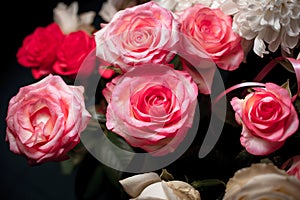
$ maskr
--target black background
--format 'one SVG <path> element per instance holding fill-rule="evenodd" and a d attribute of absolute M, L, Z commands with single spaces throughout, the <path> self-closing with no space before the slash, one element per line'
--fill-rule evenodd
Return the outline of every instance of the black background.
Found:
<path fill-rule="evenodd" d="M 32 1 L 20 0 L 19 2 L 13 1 L 7 1 L 5 5 L 1 7 L 1 64 L 0 90 L 1 94 L 0 101 L 0 113 L 1 117 L 0 124 L 1 129 L 0 136 L 0 200 L 78 200 L 76 194 L 80 189 L 76 183 L 76 179 L 77 171 L 69 175 L 63 175 L 60 171 L 60 164 L 53 162 L 47 163 L 37 166 L 29 166 L 25 158 L 10 152 L 8 143 L 5 142 L 6 128 L 5 118 L 7 113 L 8 103 L 11 98 L 16 95 L 20 87 L 30 84 L 36 81 L 31 74 L 31 70 L 18 64 L 15 56 L 18 49 L 22 44 L 24 37 L 33 32 L 36 27 L 41 26 L 45 26 L 53 21 L 53 10 L 59 1 L 69 4 L 73 1 L 44 0 L 38 1 Z M 233 159 L 226 160 L 224 155 L 228 153 L 232 158 L 241 147 L 239 141 L 240 127 L 235 128 L 226 126 L 220 140 L 221 151 L 216 151 L 205 159 L 186 160 L 184 159 L 175 163 L 169 168 L 171 172 L 175 171 L 194 175 L 195 172 L 204 172 L 208 178 L 223 177 L 225 180 L 232 176 L 236 169 L 243 166 L 232 162 Z M 243 80 L 251 81 L 264 65 L 269 62 L 270 58 L 266 56 L 263 60 L 254 55 L 250 56 L 247 64 L 242 64 L 238 70 L 228 73 L 224 73 L 226 87 L 236 84 Z M 78 0 L 80 12 L 92 10 L 98 12 L 104 0 Z M 115 192 L 107 188 L 98 188 L 104 192 L 99 199 L 119 199 L 105 196 Z M 286 81 L 286 77 L 282 72 L 282 68 L 276 68 L 272 74 L 283 74 L 282 78 Z M 102 20 L 98 17 L 95 22 L 96 29 Z M 81 171 L 80 176 L 83 178 L 86 174 Z M 88 168 L 83 168 L 83 172 L 91 170 Z M 201 197 L 205 197 L 205 192 L 203 192 Z M 214 195 L 215 191 L 208 191 Z M 203 198 L 206 199 L 216 199 L 214 198 Z M 220 196 L 217 191 L 216 195 Z M 233 135 L 236 139 L 232 139 Z"/>

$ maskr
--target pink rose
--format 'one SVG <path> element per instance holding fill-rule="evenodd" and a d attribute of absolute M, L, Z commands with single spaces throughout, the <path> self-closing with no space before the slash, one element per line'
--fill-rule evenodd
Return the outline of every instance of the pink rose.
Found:
<path fill-rule="evenodd" d="M 173 58 L 175 54 L 174 52 L 170 52 L 173 47 L 179 40 L 178 31 L 178 22 L 175 20 L 172 12 L 164 8 L 153 2 L 150 2 L 121 10 L 114 15 L 113 19 L 100 30 L 95 33 L 96 44 L 97 48 L 96 53 L 99 57 L 117 67 L 120 67 L 125 73 L 133 66 L 149 63 L 162 64 L 167 64 Z"/>
<path fill-rule="evenodd" d="M 296 155 L 289 159 L 283 164 L 281 168 L 286 170 L 288 174 L 296 177 L 300 180 L 300 155 Z"/>
<path fill-rule="evenodd" d="M 32 73 L 34 78 L 38 79 L 53 72 L 52 66 L 56 59 L 56 54 L 59 47 L 64 37 L 63 33 L 59 27 L 56 23 L 52 23 L 45 27 L 39 27 L 34 30 L 34 32 L 26 37 L 25 38 L 22 45 L 19 49 L 17 53 L 17 59 L 20 64 L 26 67 L 30 67 L 32 69 Z"/>
<path fill-rule="evenodd" d="M 206 60 L 207 57 L 211 59 L 222 69 L 231 71 L 238 68 L 243 59 L 244 53 L 240 43 L 241 37 L 232 30 L 232 17 L 224 14 L 219 8 L 215 9 L 212 9 L 206 6 L 199 4 L 193 6 L 186 9 L 179 13 L 179 20 L 181 24 L 180 30 L 182 34 L 181 41 L 181 50 L 185 55 L 185 59 L 189 61 L 200 62 L 202 55 Z M 202 69 L 206 65 L 201 65 Z M 212 65 L 208 65 L 209 68 Z"/>
<path fill-rule="evenodd" d="M 106 125 L 108 129 L 123 137 L 130 145 L 141 148 L 153 155 L 163 155 L 174 151 L 187 134 L 188 128 L 192 126 L 197 100 L 198 91 L 197 86 L 192 80 L 189 74 L 185 72 L 177 70 L 165 65 L 156 66 L 152 64 L 134 68 L 123 75 L 115 78 L 109 82 L 103 92 L 108 104 L 106 116 L 107 120 Z"/>
<path fill-rule="evenodd" d="M 11 151 L 17 154 L 25 155 L 28 160 L 29 164 L 36 164 L 48 161 L 58 161 L 68 158 L 66 154 L 80 142 L 80 134 L 85 128 L 91 116 L 85 108 L 83 93 L 84 88 L 80 86 L 67 86 L 61 77 L 49 75 L 38 82 L 21 88 L 17 94 L 10 100 L 6 120 L 7 124 L 6 135 L 6 139 L 9 143 Z"/>
<path fill-rule="evenodd" d="M 57 59 L 53 66 L 54 72 L 60 75 L 68 76 L 72 78 L 76 77 L 77 73 L 81 66 L 84 60 L 92 51 L 95 47 L 94 37 L 83 31 L 80 30 L 78 31 L 67 34 L 62 42 L 60 47 L 57 51 Z M 94 65 L 85 65 L 85 68 L 80 71 L 80 75 L 87 76 L 91 74 L 93 69 L 94 69 Z M 91 58 L 91 56 L 88 57 Z"/>
<path fill-rule="evenodd" d="M 272 83 L 266 83 L 264 88 L 254 88 L 254 92 L 249 93 L 244 99 L 239 99 L 235 97 L 231 100 L 231 104 L 235 112 L 236 121 L 243 126 L 240 142 L 244 146 L 249 153 L 256 155 L 267 155 L 275 151 L 280 148 L 288 137 L 295 133 L 299 125 L 299 121 L 297 113 L 291 101 L 291 97 L 286 89 Z"/>

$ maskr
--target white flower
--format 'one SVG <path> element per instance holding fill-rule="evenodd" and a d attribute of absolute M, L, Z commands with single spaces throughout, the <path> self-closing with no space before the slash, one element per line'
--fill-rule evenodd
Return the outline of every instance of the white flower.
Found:
<path fill-rule="evenodd" d="M 119 181 L 127 194 L 131 196 L 131 200 L 154 200 L 152 199 L 159 200 L 200 200 L 200 193 L 190 185 L 188 183 L 181 181 L 175 181 L 177 180 L 167 182 L 162 180 L 157 174 L 153 172 L 148 172 L 150 173 L 139 174 Z"/>
<path fill-rule="evenodd" d="M 136 5 L 138 3 L 134 0 L 107 0 L 107 1 L 103 3 L 101 9 L 98 14 L 102 17 L 102 19 L 106 21 L 106 22 L 110 22 L 115 14 L 116 13 L 120 10 Z"/>
<path fill-rule="evenodd" d="M 237 8 L 236 4 L 233 3 L 232 0 L 152 0 L 158 3 L 161 6 L 175 12 L 183 11 L 183 10 L 193 6 L 196 4 L 201 4 L 207 6 L 211 8 L 220 8 L 224 13 L 228 15 L 232 15 L 238 11 Z"/>
<path fill-rule="evenodd" d="M 83 13 L 79 15 L 78 14 L 78 2 L 74 2 L 72 3 L 68 6 L 61 2 L 56 5 L 53 11 L 54 17 L 54 22 L 58 24 L 64 34 L 68 34 L 75 31 L 79 30 L 81 26 L 90 26 L 92 23 L 96 14 L 94 11 L 91 11 Z"/>
<path fill-rule="evenodd" d="M 234 31 L 247 40 L 251 40 L 254 39 L 253 51 L 262 58 L 264 54 L 269 54 L 269 51 L 274 52 L 280 47 L 284 52 L 290 53 L 290 49 L 292 49 L 298 44 L 300 37 L 300 0 L 233 0 L 237 5 L 239 11 L 233 16 L 233 27 Z M 266 42 L 268 45 L 268 50 L 266 50 Z"/>
<path fill-rule="evenodd" d="M 249 167 L 238 170 L 234 175 L 228 182 L 223 200 L 230 200 L 253 199 L 263 199 L 267 200 L 282 199 L 300 199 L 300 195 L 299 191 L 300 185 L 300 181 L 296 177 L 288 175 L 284 170 L 281 170 L 274 165 L 270 163 L 256 163 L 258 164 L 253 164 Z"/>

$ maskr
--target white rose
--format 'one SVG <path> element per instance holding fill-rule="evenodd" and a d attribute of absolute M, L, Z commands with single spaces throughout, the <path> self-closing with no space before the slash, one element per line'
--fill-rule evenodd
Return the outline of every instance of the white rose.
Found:
<path fill-rule="evenodd" d="M 281 170 L 272 164 L 270 163 L 259 163 L 257 164 L 253 164 L 249 167 L 238 170 L 234 175 L 228 182 L 223 200 L 230 200 L 253 199 L 262 199 L 266 200 L 283 199 L 300 199 L 300 181 L 296 179 L 296 177 L 288 175 L 284 170 Z"/>
<path fill-rule="evenodd" d="M 78 12 L 79 6 L 77 1 L 74 2 L 73 2 L 68 6 L 61 2 L 57 4 L 57 5 L 53 10 L 53 14 L 54 22 L 58 24 L 64 34 L 68 34 L 77 30 L 85 28 L 87 29 L 91 29 L 90 27 L 96 15 L 96 12 L 92 11 L 85 12 L 79 15 L 78 16 Z"/>
<path fill-rule="evenodd" d="M 200 193 L 189 184 L 185 182 L 176 180 L 172 181 L 163 181 L 157 174 L 153 172 L 141 174 L 126 178 L 127 179 L 119 180 L 126 193 L 132 197 L 131 200 L 149 200 L 153 199 L 160 200 L 201 200 Z"/>

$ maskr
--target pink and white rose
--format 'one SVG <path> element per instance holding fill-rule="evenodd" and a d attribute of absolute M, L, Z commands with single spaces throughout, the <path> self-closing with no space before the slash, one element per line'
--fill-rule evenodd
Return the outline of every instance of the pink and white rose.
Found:
<path fill-rule="evenodd" d="M 6 135 L 6 140 L 9 142 L 10 150 L 17 154 L 24 155 L 30 164 L 38 164 L 50 161 L 60 161 L 68 158 L 67 153 L 77 145 L 80 141 L 80 134 L 86 127 L 91 116 L 85 108 L 83 93 L 85 89 L 81 86 L 67 86 L 60 76 L 49 75 L 36 83 L 22 87 L 16 95 L 10 100 L 6 120 L 7 124 Z"/>
<path fill-rule="evenodd" d="M 253 88 L 254 92 L 249 93 L 243 100 L 235 97 L 230 102 L 235 112 L 236 121 L 243 126 L 240 140 L 242 145 L 244 146 L 249 153 L 256 155 L 267 155 L 279 149 L 284 144 L 286 139 L 295 133 L 299 125 L 299 121 L 297 113 L 292 103 L 290 94 L 287 89 L 272 83 L 266 83 L 264 88 Z"/>
<path fill-rule="evenodd" d="M 188 73 L 174 69 L 170 66 L 149 64 L 142 67 L 138 67 L 134 68 L 123 75 L 115 78 L 109 82 L 103 92 L 108 104 L 106 116 L 107 120 L 106 125 L 108 129 L 123 137 L 130 145 L 141 148 L 153 155 L 164 155 L 174 151 L 187 134 L 188 129 L 192 126 L 197 100 L 198 90 L 197 85 L 193 82 L 191 77 Z"/>
<path fill-rule="evenodd" d="M 237 69 L 243 60 L 244 54 L 241 44 L 240 45 L 241 37 L 232 31 L 232 19 L 230 15 L 224 14 L 220 8 L 213 9 L 207 6 L 200 4 L 195 4 L 195 5 L 184 10 L 179 13 L 179 20 L 181 24 L 180 32 L 182 33 L 180 46 L 182 51 L 186 54 L 186 60 L 199 63 L 201 66 L 194 66 L 203 69 L 206 65 L 201 65 L 201 59 L 206 59 L 208 58 L 214 61 L 220 69 L 231 71 Z"/>
<path fill-rule="evenodd" d="M 153 2 L 145 3 L 119 11 L 114 15 L 113 19 L 100 30 L 95 33 L 96 45 L 96 55 L 102 59 L 110 63 L 116 67 L 120 67 L 125 72 L 134 66 L 150 63 L 161 64 L 166 64 L 171 61 L 175 54 L 172 50 L 179 39 L 178 32 L 179 28 L 178 23 L 175 19 L 173 13 Z"/>

